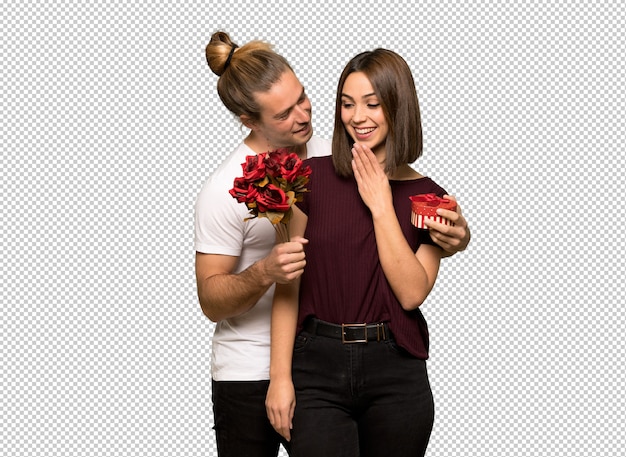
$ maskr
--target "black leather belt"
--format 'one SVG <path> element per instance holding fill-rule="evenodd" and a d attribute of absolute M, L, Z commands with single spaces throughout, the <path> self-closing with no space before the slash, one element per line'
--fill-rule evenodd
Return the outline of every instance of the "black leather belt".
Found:
<path fill-rule="evenodd" d="M 365 324 L 367 323 L 334 324 L 316 319 L 307 319 L 303 326 L 304 330 L 312 334 L 341 340 L 343 344 L 354 343 L 366 343 L 369 341 L 383 341 L 391 338 L 391 333 L 387 323 Z"/>

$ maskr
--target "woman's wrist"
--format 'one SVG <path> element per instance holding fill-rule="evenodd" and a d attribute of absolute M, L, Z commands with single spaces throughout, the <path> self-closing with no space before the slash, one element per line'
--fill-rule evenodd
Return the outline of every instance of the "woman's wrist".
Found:
<path fill-rule="evenodd" d="M 283 384 L 284 383 L 290 383 L 292 382 L 291 373 L 282 373 L 278 374 L 270 372 L 270 382 L 275 383 Z"/>

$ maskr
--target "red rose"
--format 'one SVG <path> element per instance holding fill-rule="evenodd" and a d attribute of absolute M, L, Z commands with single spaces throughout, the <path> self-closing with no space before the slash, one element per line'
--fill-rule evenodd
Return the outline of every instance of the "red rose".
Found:
<path fill-rule="evenodd" d="M 259 180 L 265 177 L 266 173 L 266 169 L 262 154 L 258 154 L 260 155 L 248 156 L 246 158 L 246 162 L 242 164 L 244 179 L 251 182 Z"/>
<path fill-rule="evenodd" d="M 286 153 L 287 149 L 277 149 L 279 150 L 269 152 L 265 154 L 264 163 L 265 167 L 267 171 L 271 176 L 276 177 L 280 176 L 281 168 L 281 164 L 283 157 Z"/>
<path fill-rule="evenodd" d="M 286 155 L 282 158 L 280 172 L 281 176 L 289 183 L 293 183 L 298 176 L 302 167 L 302 162 L 295 153 L 291 153 Z"/>
<path fill-rule="evenodd" d="M 259 212 L 263 213 L 267 211 L 285 212 L 289 210 L 290 206 L 289 198 L 283 190 L 273 184 L 268 184 L 256 197 L 256 203 L 257 203 Z"/>
<path fill-rule="evenodd" d="M 247 220 L 258 217 L 265 217 L 271 222 L 277 231 L 279 240 L 288 241 L 288 225 L 293 212 L 291 206 L 298 201 L 302 201 L 311 172 L 310 167 L 302 165 L 302 160 L 294 153 L 285 148 L 246 157 L 246 162 L 242 164 L 244 176 L 235 178 L 233 188 L 228 192 L 241 203 L 245 203 L 251 215 L 243 220 Z"/>
<path fill-rule="evenodd" d="M 229 190 L 230 195 L 237 199 L 238 202 L 241 203 L 248 201 L 249 190 L 255 188 L 249 184 L 247 180 L 241 177 L 239 178 L 235 178 L 234 183 L 234 187 Z"/>

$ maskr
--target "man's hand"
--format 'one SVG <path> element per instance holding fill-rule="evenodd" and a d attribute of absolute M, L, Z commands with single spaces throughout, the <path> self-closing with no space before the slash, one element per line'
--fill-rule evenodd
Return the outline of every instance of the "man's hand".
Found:
<path fill-rule="evenodd" d="M 261 267 L 266 278 L 272 283 L 280 283 L 282 284 L 290 282 L 302 275 L 306 262 L 305 258 L 304 245 L 308 243 L 307 239 L 300 237 L 295 237 L 291 241 L 275 245 L 269 255 L 261 261 Z"/>
<path fill-rule="evenodd" d="M 288 283 L 300 277 L 306 264 L 304 246 L 309 241 L 301 237 L 294 237 L 292 242 L 278 244 L 274 246 L 268 256 L 258 261 L 240 273 L 233 273 L 239 261 L 239 257 L 213 254 L 196 253 L 196 273 L 199 302 L 203 312 L 209 319 L 215 322 L 240 315 L 250 310 L 273 283 Z"/>

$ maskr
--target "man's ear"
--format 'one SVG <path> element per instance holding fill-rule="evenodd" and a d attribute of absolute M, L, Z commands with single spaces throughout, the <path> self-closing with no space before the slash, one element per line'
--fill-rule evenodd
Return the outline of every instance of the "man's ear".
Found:
<path fill-rule="evenodd" d="M 243 115 L 240 115 L 240 120 L 243 125 L 249 129 L 253 131 L 257 129 L 257 126 L 255 121 L 249 116 L 245 114 L 241 114 Z"/>

